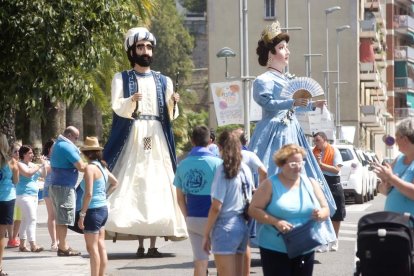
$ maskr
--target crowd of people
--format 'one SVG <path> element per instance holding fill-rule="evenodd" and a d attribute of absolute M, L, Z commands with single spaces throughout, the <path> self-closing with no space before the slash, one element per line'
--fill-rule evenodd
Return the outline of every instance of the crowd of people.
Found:
<path fill-rule="evenodd" d="M 325 133 L 319 132 L 313 135 L 314 149 L 310 146 L 295 116 L 295 112 L 306 112 L 325 106 L 325 100 L 312 101 L 307 98 L 294 99 L 280 96 L 290 77 L 282 72 L 288 64 L 290 52 L 288 48 L 289 35 L 281 31 L 279 23 L 273 23 L 263 30 L 256 49 L 259 63 L 268 69 L 253 82 L 253 97 L 262 109 L 262 119 L 257 124 L 249 145 L 242 129 L 223 130 L 216 140 L 215 133 L 205 126 L 195 126 L 191 131 L 192 149 L 181 162 L 177 164 L 171 122 L 179 115 L 177 104 L 181 97 L 173 90 L 172 79 L 150 69 L 156 42 L 155 36 L 143 27 L 129 29 L 124 40 L 124 48 L 133 69 L 117 73 L 113 78 L 111 92 L 113 123 L 109 139 L 105 147 L 101 147 L 97 137 L 87 137 L 79 149 L 77 145 L 80 134 L 76 127 L 68 126 L 60 136 L 45 143 L 42 157 L 37 164 L 33 163 L 33 149 L 28 145 L 9 144 L 4 133 L 0 135 L 0 276 L 8 275 L 3 270 L 2 262 L 7 234 L 9 247 L 17 247 L 20 252 L 38 253 L 46 249 L 36 242 L 36 225 L 39 188 L 37 184 L 39 177 L 45 178 L 43 194 L 46 203 L 51 244 L 50 250 L 57 252 L 57 256 L 80 256 L 80 251 L 69 246 L 67 239 L 68 227 L 75 227 L 83 233 L 90 260 L 91 275 L 104 275 L 108 261 L 105 246 L 105 234 L 114 239 L 138 239 L 137 257 L 161 257 L 162 253 L 156 248 L 156 236 L 175 241 L 189 238 L 193 252 L 194 276 L 208 275 L 209 254 L 213 254 L 218 274 L 222 276 L 250 275 L 250 238 L 257 238 L 264 275 L 312 275 L 315 251 L 337 251 L 340 224 L 346 216 L 344 194 L 340 183 L 341 155 L 329 143 Z M 401 154 L 393 164 L 376 164 L 374 169 L 381 181 L 381 192 L 387 195 L 385 210 L 414 213 L 414 119 L 405 119 L 397 126 L 396 139 Z M 288 234 L 308 225 L 318 233 L 318 246 L 310 244 L 293 257 L 286 238 Z M 147 252 L 144 247 L 144 238 L 151 238 Z M 79 183 L 79 173 L 84 174 Z"/>

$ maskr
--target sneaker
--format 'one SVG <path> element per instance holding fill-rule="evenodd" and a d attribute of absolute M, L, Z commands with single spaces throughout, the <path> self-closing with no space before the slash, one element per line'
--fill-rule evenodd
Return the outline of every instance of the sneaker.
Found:
<path fill-rule="evenodd" d="M 339 241 L 337 240 L 335 241 L 330 243 L 329 248 L 330 251 L 338 251 L 339 245 Z"/>
<path fill-rule="evenodd" d="M 13 239 L 10 239 L 7 244 L 7 245 L 8 248 L 12 248 L 19 247 L 20 243 L 20 241 L 16 239 L 12 240 Z"/>
<path fill-rule="evenodd" d="M 325 245 L 320 245 L 320 246 L 316 248 L 316 252 L 321 253 L 327 252 L 329 249 L 329 248 L 328 244 L 323 244 Z"/>

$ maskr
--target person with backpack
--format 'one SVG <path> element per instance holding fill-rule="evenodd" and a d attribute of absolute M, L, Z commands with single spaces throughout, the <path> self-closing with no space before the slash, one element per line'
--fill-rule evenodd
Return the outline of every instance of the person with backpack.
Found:
<path fill-rule="evenodd" d="M 129 30 L 125 36 L 124 48 L 132 68 L 126 71 L 116 73 L 112 81 L 111 92 L 111 103 L 113 111 L 113 122 L 110 136 L 104 148 L 104 160 L 108 163 L 108 167 L 119 181 L 119 187 L 109 200 L 109 215 L 106 227 L 108 235 L 114 238 L 120 237 L 136 239 L 138 235 L 139 245 L 136 253 L 137 257 L 162 257 L 155 246 L 156 237 L 159 236 L 174 240 L 184 239 L 188 237 L 185 221 L 176 199 L 176 194 L 173 185 L 174 173 L 176 169 L 176 161 L 175 144 L 171 125 L 171 121 L 179 116 L 177 104 L 180 98 L 179 94 L 174 92 L 171 79 L 150 68 L 156 47 L 156 38 L 146 27 L 137 27 Z M 150 237 L 150 246 L 146 254 L 143 243 L 144 237 Z"/>
<path fill-rule="evenodd" d="M 379 187 L 379 191 L 383 194 L 387 196 L 384 209 L 386 211 L 391 211 L 399 213 L 404 213 L 408 212 L 412 215 L 414 215 L 414 138 L 414 118 L 406 118 L 399 123 L 396 128 L 395 140 L 401 154 L 396 158 L 392 164 L 384 163 L 384 165 L 373 163 L 374 171 L 381 180 Z"/>

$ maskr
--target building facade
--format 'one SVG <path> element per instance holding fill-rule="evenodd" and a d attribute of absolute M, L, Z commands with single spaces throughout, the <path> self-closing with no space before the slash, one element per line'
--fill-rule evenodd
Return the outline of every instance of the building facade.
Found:
<path fill-rule="evenodd" d="M 244 58 L 248 61 L 249 75 L 256 76 L 264 72 L 267 68 L 259 66 L 255 51 L 261 32 L 265 26 L 276 20 L 289 32 L 290 38 L 289 46 L 290 52 L 289 72 L 299 76 L 310 76 L 324 87 L 328 102 L 328 107 L 334 118 L 339 119 L 335 124 L 341 129 L 345 137 L 353 136 L 353 144 L 359 147 L 375 150 L 380 157 L 391 157 L 395 154 L 393 149 L 385 145 L 384 140 L 387 135 L 394 135 L 396 121 L 407 116 L 413 116 L 414 86 L 414 49 L 409 46 L 414 40 L 414 20 L 411 16 L 413 0 L 392 1 L 374 0 L 329 0 L 321 1 L 299 0 L 267 0 L 247 1 L 224 0 L 218 1 L 209 0 L 207 5 L 209 79 L 210 83 L 226 81 L 224 60 L 215 55 L 222 47 L 230 47 L 237 55 L 227 59 L 229 77 L 239 78 L 244 75 L 241 71 Z M 240 38 L 242 22 L 247 19 L 248 24 L 246 30 L 247 44 L 243 45 Z M 210 125 L 216 125 L 213 105 L 210 107 Z M 243 51 L 243 47 L 247 47 L 247 51 Z"/>

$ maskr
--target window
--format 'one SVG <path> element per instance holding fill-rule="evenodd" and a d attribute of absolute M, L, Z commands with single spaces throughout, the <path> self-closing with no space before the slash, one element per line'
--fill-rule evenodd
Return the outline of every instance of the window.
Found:
<path fill-rule="evenodd" d="M 275 0 L 264 0 L 265 2 L 265 19 L 275 19 L 276 15 L 275 14 Z"/>

